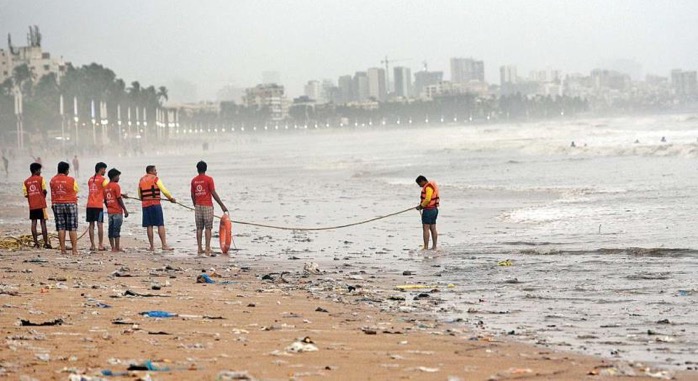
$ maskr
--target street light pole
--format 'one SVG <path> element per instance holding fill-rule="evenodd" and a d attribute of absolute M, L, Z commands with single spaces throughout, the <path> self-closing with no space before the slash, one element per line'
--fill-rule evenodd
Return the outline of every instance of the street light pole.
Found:
<path fill-rule="evenodd" d="M 74 109 L 74 113 L 75 133 L 75 145 L 76 151 L 77 151 L 79 140 L 79 134 L 78 130 L 79 120 L 78 112 L 77 97 L 74 97 L 73 107 Z"/>
<path fill-rule="evenodd" d="M 59 111 L 61 119 L 61 152 L 63 157 L 65 157 L 65 127 L 64 106 L 64 99 L 62 93 L 59 98 Z"/>
<path fill-rule="evenodd" d="M 93 134 L 93 145 L 97 146 L 96 145 L 97 141 L 96 140 L 96 126 L 95 111 L 95 107 L 94 100 L 91 100 L 91 118 Z"/>

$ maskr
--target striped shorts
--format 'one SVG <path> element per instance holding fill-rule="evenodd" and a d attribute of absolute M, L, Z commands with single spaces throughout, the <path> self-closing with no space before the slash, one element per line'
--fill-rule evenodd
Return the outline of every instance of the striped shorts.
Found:
<path fill-rule="evenodd" d="M 213 225 L 214 211 L 213 206 L 207 206 L 195 205 L 195 220 L 197 229 L 212 229 Z"/>

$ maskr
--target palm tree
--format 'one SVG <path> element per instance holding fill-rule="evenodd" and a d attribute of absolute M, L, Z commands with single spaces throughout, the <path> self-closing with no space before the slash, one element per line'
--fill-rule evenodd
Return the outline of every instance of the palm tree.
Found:
<path fill-rule="evenodd" d="M 164 86 L 160 86 L 158 89 L 156 94 L 158 101 L 158 102 L 161 106 L 164 102 L 169 100 L 168 93 L 168 89 Z"/>

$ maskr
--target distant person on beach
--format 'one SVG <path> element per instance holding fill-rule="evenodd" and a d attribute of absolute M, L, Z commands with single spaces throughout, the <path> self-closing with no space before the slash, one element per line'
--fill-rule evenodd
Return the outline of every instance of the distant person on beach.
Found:
<path fill-rule="evenodd" d="M 104 177 L 107 166 L 104 162 L 98 162 L 95 166 L 95 172 L 94 176 L 90 177 L 87 182 L 88 188 L 88 196 L 86 208 L 86 220 L 89 224 L 90 251 L 105 251 L 106 249 L 103 244 L 104 232 L 103 233 L 104 213 L 104 190 L 110 181 Z M 98 246 L 96 246 L 94 236 L 95 224 L 97 225 L 98 241 Z"/>
<path fill-rule="evenodd" d="M 160 201 L 162 193 L 166 196 L 170 202 L 176 203 L 176 199 L 171 195 L 157 175 L 157 168 L 153 165 L 146 166 L 146 174 L 139 180 L 138 195 L 142 202 L 142 209 L 143 213 L 142 226 L 146 228 L 149 242 L 149 251 L 154 251 L 154 243 L 153 228 L 155 225 L 158 229 L 158 233 L 162 246 L 162 250 L 169 251 L 174 250 L 167 245 L 163 213 Z"/>
<path fill-rule="evenodd" d="M 80 178 L 79 171 L 79 161 L 77 155 L 74 155 L 74 158 L 72 159 L 73 169 L 75 173 L 76 178 Z"/>
<path fill-rule="evenodd" d="M 123 201 L 120 185 L 118 184 L 121 172 L 114 168 L 108 171 L 109 182 L 104 190 L 104 199 L 108 214 L 108 237 L 112 252 L 118 252 L 123 251 L 120 246 L 120 232 L 124 217 L 128 217 L 129 214 Z"/>
<path fill-rule="evenodd" d="M 212 198 L 214 198 L 225 214 L 228 210 L 219 197 L 215 189 L 214 181 L 211 177 L 206 175 L 207 167 L 207 163 L 203 161 L 199 161 L 196 166 L 198 175 L 191 180 L 191 198 L 195 208 L 195 213 L 196 235 L 198 247 L 198 254 L 201 255 L 213 256 L 211 249 L 211 241 L 214 213 Z M 202 246 L 202 236 L 205 228 L 205 252 Z"/>
<path fill-rule="evenodd" d="M 423 237 L 424 244 L 423 247 L 423 251 L 429 248 L 429 238 L 431 233 L 432 245 L 432 250 L 437 249 L 437 243 L 438 235 L 436 227 L 436 222 L 438 214 L 438 208 L 440 200 L 438 185 L 433 181 L 428 181 L 422 174 L 416 178 L 416 182 L 422 189 L 420 196 L 420 203 L 415 209 L 422 211 Z"/>
<path fill-rule="evenodd" d="M 9 159 L 5 156 L 5 152 L 3 150 L 2 157 L 3 165 L 5 173 L 6 173 L 6 180 L 9 176 Z"/>
<path fill-rule="evenodd" d="M 666 138 L 663 136 L 662 135 L 660 142 L 667 142 Z"/>
<path fill-rule="evenodd" d="M 43 243 L 43 247 L 47 249 L 52 248 L 48 240 L 48 235 L 46 222 L 47 216 L 47 204 L 46 202 L 47 188 L 45 180 L 41 175 L 42 164 L 32 163 L 30 167 L 31 176 L 24 181 L 23 186 L 23 194 L 27 199 L 29 206 L 29 218 L 32 222 L 31 226 L 31 230 L 34 243 L 34 248 L 39 248 L 37 225 L 37 221 L 40 221 L 42 231 Z"/>
<path fill-rule="evenodd" d="M 52 205 L 56 226 L 58 233 L 61 254 L 67 254 L 65 245 L 66 231 L 68 231 L 72 247 L 72 255 L 78 255 L 77 244 L 78 212 L 77 203 L 78 193 L 79 189 L 77 183 L 73 177 L 68 176 L 70 165 L 66 162 L 61 161 L 57 167 L 57 174 L 50 181 Z"/>

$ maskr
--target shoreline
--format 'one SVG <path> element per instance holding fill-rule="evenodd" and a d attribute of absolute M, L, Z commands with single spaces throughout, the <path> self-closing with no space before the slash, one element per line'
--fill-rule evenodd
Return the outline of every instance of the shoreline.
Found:
<path fill-rule="evenodd" d="M 398 374 L 401 379 L 437 380 L 449 379 L 579 379 L 596 372 L 596 379 L 605 379 L 604 375 L 636 375 L 625 379 L 670 379 L 673 373 L 586 356 L 540 348 L 511 341 L 480 331 L 471 331 L 456 322 L 442 322 L 424 311 L 387 312 L 370 305 L 387 293 L 398 304 L 416 294 L 420 304 L 429 304 L 439 293 L 429 289 L 410 292 L 387 290 L 382 276 L 347 274 L 331 271 L 318 274 L 303 271 L 301 262 L 285 275 L 262 280 L 269 270 L 278 271 L 273 264 L 247 265 L 243 259 L 237 267 L 234 258 L 181 259 L 159 254 L 151 255 L 145 261 L 141 252 L 116 255 L 104 252 L 78 258 L 56 256 L 54 251 L 21 250 L 14 252 L 1 251 L 4 265 L 1 324 L 6 327 L 7 349 L 2 356 L 2 369 L 9 375 L 37 377 L 41 379 L 66 379 L 71 373 L 97 377 L 103 371 L 143 376 L 148 372 L 153 379 L 213 379 L 224 371 L 245 372 L 256 379 L 389 379 Z M 143 363 L 150 359 L 156 368 L 169 368 L 169 371 L 127 371 L 130 365 Z M 172 318 L 150 318 L 139 314 L 153 309 L 179 314 Z M 196 276 L 205 268 L 217 284 L 196 284 Z M 19 326 L 20 318 L 37 324 L 61 321 L 60 325 L 41 327 Z M 308 338 L 305 343 L 293 344 L 297 338 Z"/>
<path fill-rule="evenodd" d="M 666 379 L 695 380 L 694 373 L 656 369 L 643 364 L 617 361 L 525 344 L 475 327 L 459 319 L 444 321 L 435 310 L 440 307 L 441 295 L 451 291 L 450 285 L 421 274 L 398 274 L 382 268 L 364 268 L 339 262 L 323 267 L 277 256 L 262 259 L 242 253 L 212 258 L 147 253 L 142 247 L 142 238 L 126 237 L 123 244 L 130 250 L 124 254 L 101 252 L 85 255 L 83 238 L 79 257 L 60 256 L 57 250 L 2 250 L 3 270 L 0 323 L 6 328 L 6 349 L 0 357 L 0 374 L 60 380 L 79 374 L 100 381 L 105 373 L 162 380 L 189 379 L 224 379 L 227 371 L 259 380 L 367 379 L 464 380 L 546 379 L 571 380 L 586 378 L 602 380 L 621 375 L 630 380 Z M 172 318 L 151 318 L 138 314 L 155 309 L 179 314 Z M 28 230 L 28 226 L 0 225 L 1 236 Z M 217 284 L 196 284 L 196 278 L 204 269 Z M 31 323 L 51 323 L 61 319 L 61 325 L 42 327 L 20 326 L 22 318 Z M 399 291 L 395 285 L 423 285 Z M 138 367 L 164 370 L 140 371 Z M 294 352 L 305 347 L 309 352 Z"/>

